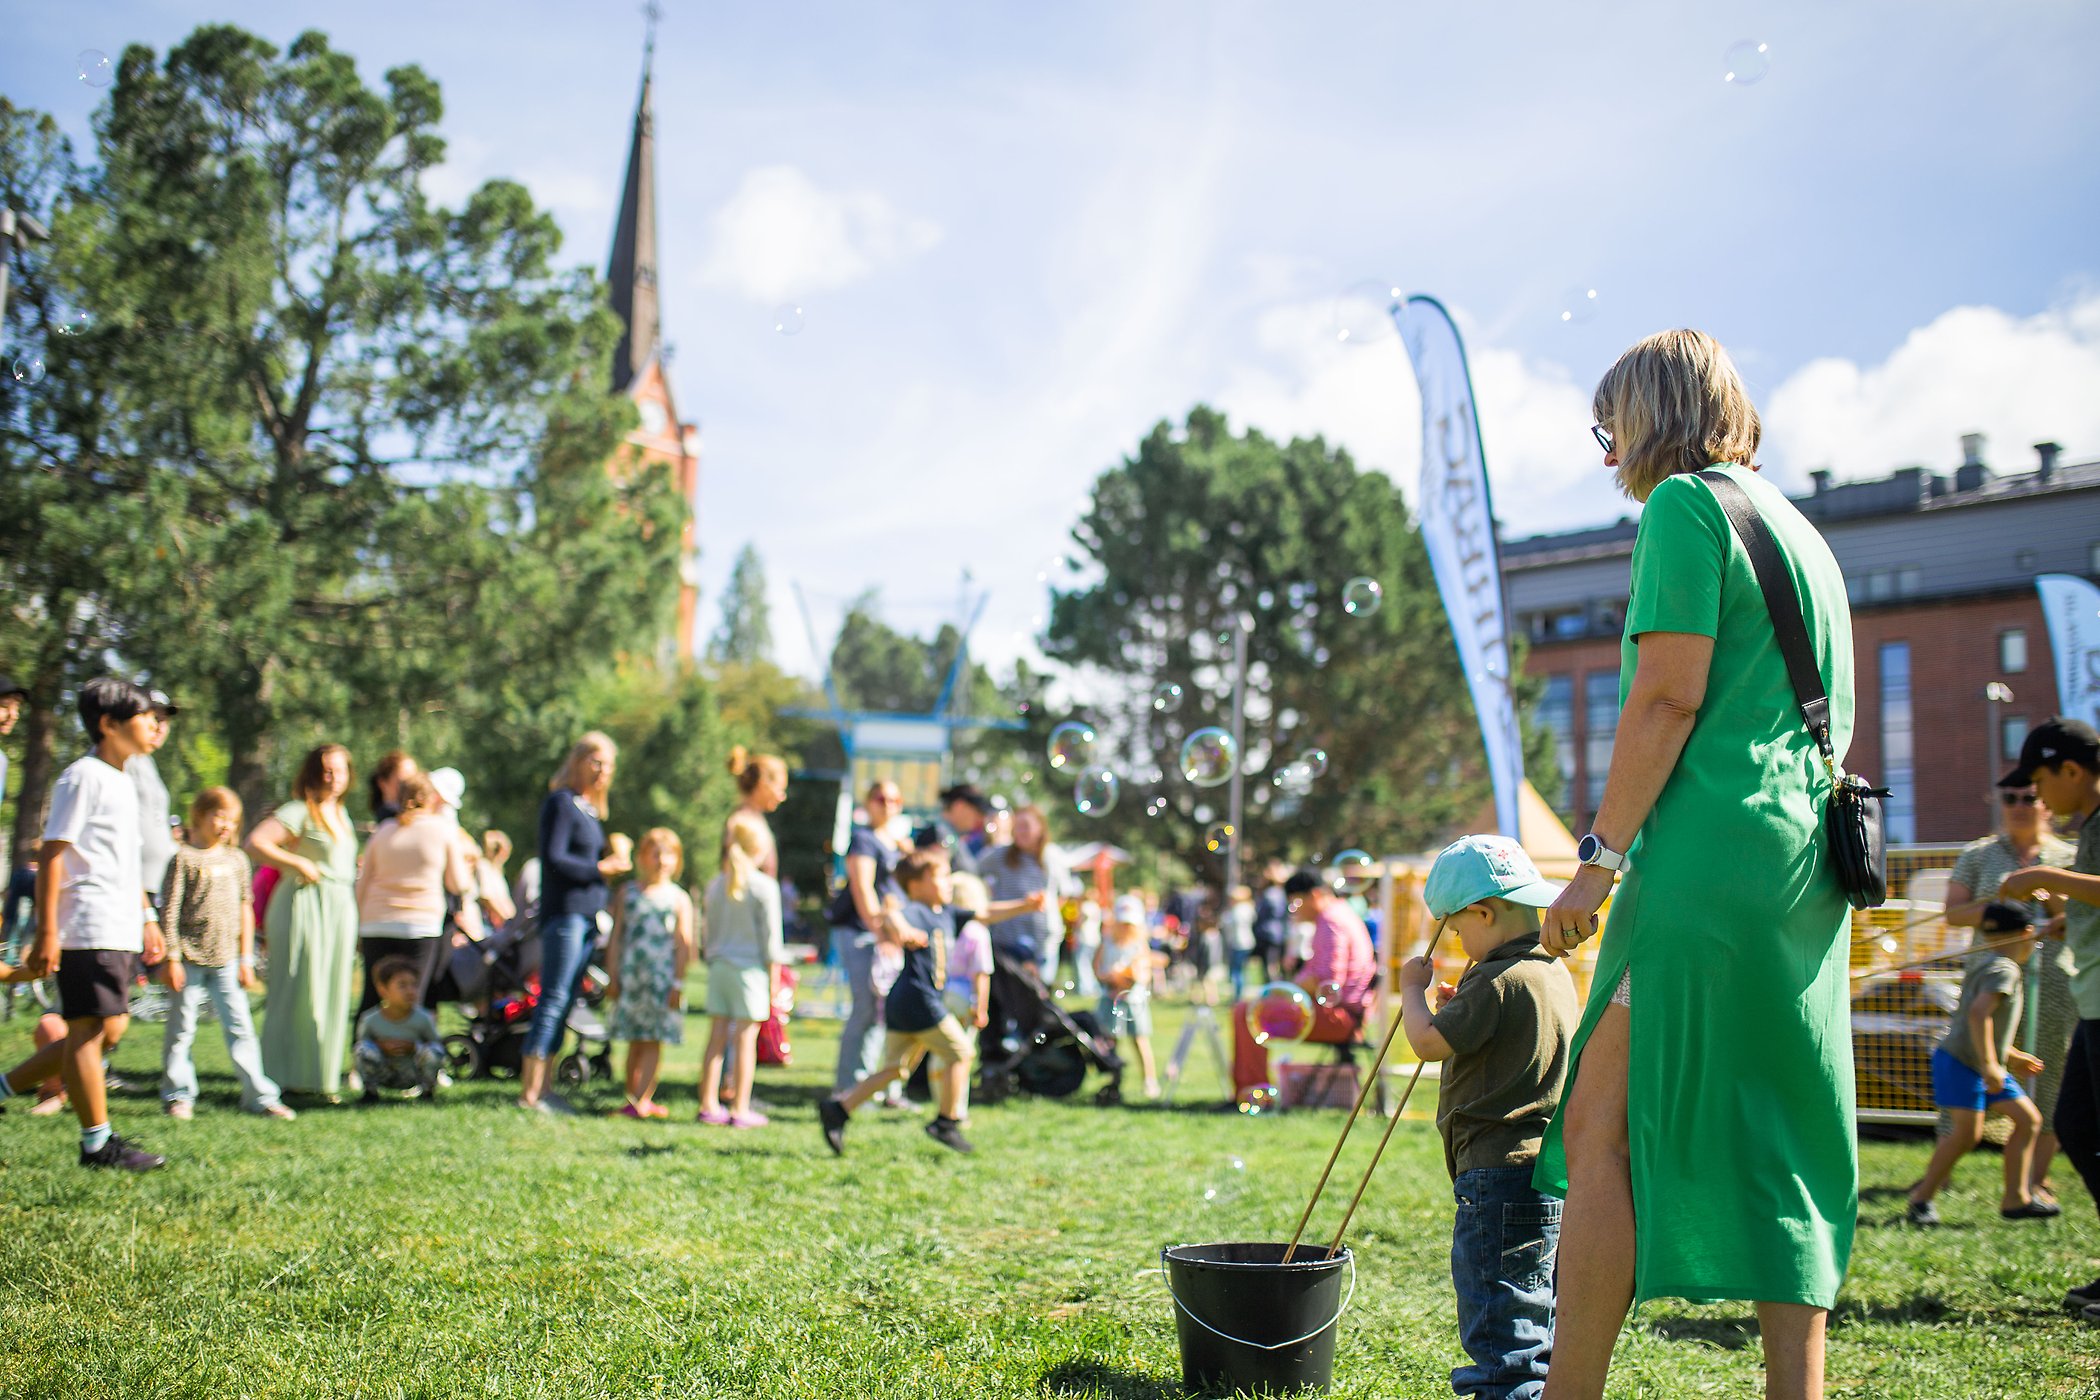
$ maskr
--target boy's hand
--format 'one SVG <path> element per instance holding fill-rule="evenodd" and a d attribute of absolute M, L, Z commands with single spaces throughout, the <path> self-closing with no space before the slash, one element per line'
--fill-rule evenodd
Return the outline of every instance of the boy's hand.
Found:
<path fill-rule="evenodd" d="M 163 963 L 165 984 L 169 992 L 180 993 L 185 989 L 186 979 L 184 965 L 178 960 L 171 958 Z"/>
<path fill-rule="evenodd" d="M 1024 897 L 1022 903 L 1029 912 L 1040 912 L 1048 907 L 1048 897 L 1045 891 L 1036 891 Z"/>
<path fill-rule="evenodd" d="M 59 958 L 59 938 L 55 927 L 46 934 L 41 934 L 31 946 L 22 965 L 24 971 L 33 979 L 40 979 L 51 975 L 56 969 Z"/>
<path fill-rule="evenodd" d="M 1399 985 L 1403 990 L 1426 991 L 1436 977 L 1433 963 L 1426 954 L 1406 960 L 1402 965 L 1399 976 Z"/>
<path fill-rule="evenodd" d="M 2007 1066 L 2013 1073 L 2032 1076 L 2040 1074 L 2044 1067 L 2043 1062 L 2032 1054 L 2017 1049 L 2008 1051 Z"/>
<path fill-rule="evenodd" d="M 257 989 L 260 985 L 252 960 L 244 960 L 240 963 L 237 976 L 239 984 L 244 990 L 252 991 Z"/>
<path fill-rule="evenodd" d="M 1981 1075 L 1989 1092 L 1994 1095 L 2003 1092 L 2005 1086 L 2006 1072 L 2002 1066 L 1994 1064 L 1983 1069 Z"/>
<path fill-rule="evenodd" d="M 1437 984 L 1433 1004 L 1435 1010 L 1441 1011 L 1457 993 L 1457 987 L 1454 983 L 1445 982 Z"/>
<path fill-rule="evenodd" d="M 896 929 L 899 946 L 904 949 L 912 950 L 926 948 L 929 944 L 929 935 L 921 929 L 900 922 Z"/>
<path fill-rule="evenodd" d="M 975 1010 L 973 1017 L 973 1026 L 980 1030 L 988 1026 L 989 1018 L 988 1008 L 980 1007 Z"/>
<path fill-rule="evenodd" d="M 2000 884 L 1997 896 L 2001 900 L 2030 901 L 2035 894 L 2045 891 L 2052 874 L 2046 867 L 2031 867 L 2008 874 Z"/>
<path fill-rule="evenodd" d="M 150 921 L 144 924 L 142 932 L 142 958 L 148 964 L 157 964 L 168 958 L 165 939 L 160 924 L 156 921 Z"/>

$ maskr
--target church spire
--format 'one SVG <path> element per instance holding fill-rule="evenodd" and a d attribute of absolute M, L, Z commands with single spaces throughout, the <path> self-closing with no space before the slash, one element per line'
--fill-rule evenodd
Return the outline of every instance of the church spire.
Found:
<path fill-rule="evenodd" d="M 660 347 L 660 317 L 657 272 L 656 202 L 652 94 L 653 51 L 658 7 L 654 0 L 643 7 L 648 20 L 642 82 L 633 124 L 622 199 L 607 270 L 613 308 L 624 326 L 612 365 L 612 388 L 624 392 Z"/>

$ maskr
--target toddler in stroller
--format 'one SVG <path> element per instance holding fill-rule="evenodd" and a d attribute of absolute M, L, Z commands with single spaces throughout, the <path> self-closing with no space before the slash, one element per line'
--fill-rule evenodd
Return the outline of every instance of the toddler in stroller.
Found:
<path fill-rule="evenodd" d="M 1082 1088 L 1091 1069 L 1109 1077 L 1093 1096 L 1098 1106 L 1120 1104 L 1123 1064 L 1113 1042 L 1089 1010 L 1067 1011 L 1031 968 L 1003 951 L 994 951 L 989 1022 L 979 1034 L 980 1074 L 976 1095 L 981 1102 L 994 1103 L 1019 1091 L 1042 1097 L 1066 1098 Z"/>
<path fill-rule="evenodd" d="M 523 919 L 514 919 L 481 943 L 469 943 L 455 949 L 451 975 L 456 991 L 471 1013 L 468 1028 L 444 1037 L 449 1070 L 454 1079 L 514 1076 L 520 1072 L 524 1044 L 540 994 L 540 942 Z M 578 990 L 566 1020 L 566 1030 L 576 1038 L 574 1048 L 555 1057 L 554 1077 L 562 1085 L 578 1088 L 595 1079 L 612 1080 L 611 1043 L 600 1010 L 609 978 L 601 963 L 606 934 L 602 928 L 580 976 Z"/>

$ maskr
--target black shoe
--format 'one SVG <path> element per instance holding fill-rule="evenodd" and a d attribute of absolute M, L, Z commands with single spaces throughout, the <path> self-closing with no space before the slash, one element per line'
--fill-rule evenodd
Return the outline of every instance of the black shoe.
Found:
<path fill-rule="evenodd" d="M 98 1150 L 91 1152 L 83 1148 L 79 1158 L 80 1166 L 91 1168 L 112 1168 L 133 1172 L 142 1172 L 156 1169 L 165 1165 L 165 1157 L 145 1152 L 113 1133 Z"/>
<path fill-rule="evenodd" d="M 1942 1222 L 1933 1202 L 1908 1202 L 1905 1217 L 1905 1222 L 1915 1227 L 1928 1228 L 1940 1226 Z"/>
<path fill-rule="evenodd" d="M 376 1088 L 366 1087 L 360 1095 L 359 1103 L 366 1105 L 376 1104 L 381 1101 L 381 1095 Z"/>
<path fill-rule="evenodd" d="M 850 1116 L 848 1110 L 835 1098 L 826 1098 L 818 1103 L 818 1112 L 823 1137 L 827 1145 L 835 1155 L 842 1155 L 845 1130 Z"/>
<path fill-rule="evenodd" d="M 2100 1277 L 2082 1287 L 2068 1291 L 2063 1300 L 2063 1305 L 2067 1310 L 2080 1311 L 2087 1306 L 2100 1305 Z"/>
<path fill-rule="evenodd" d="M 940 1144 L 960 1153 L 969 1154 L 974 1152 L 974 1146 L 961 1134 L 959 1124 L 953 1120 L 937 1117 L 925 1126 L 926 1134 Z"/>
<path fill-rule="evenodd" d="M 2002 1219 L 2015 1220 L 2050 1219 L 2062 1215 L 2061 1207 L 2055 1203 L 2032 1200 L 2026 1204 L 2013 1209 L 2000 1209 Z"/>

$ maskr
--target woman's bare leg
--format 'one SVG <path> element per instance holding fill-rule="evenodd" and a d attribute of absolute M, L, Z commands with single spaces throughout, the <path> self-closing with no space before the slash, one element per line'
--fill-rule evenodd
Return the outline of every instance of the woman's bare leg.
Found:
<path fill-rule="evenodd" d="M 1757 1308 L 1765 1355 L 1767 1400 L 1820 1400 L 1824 1393 L 1824 1377 L 1826 1310 L 1801 1304 L 1758 1302 Z"/>
<path fill-rule="evenodd" d="M 732 1113 L 736 1115 L 748 1114 L 755 1072 L 758 1036 L 761 1022 L 739 1019 L 735 1023 L 737 1047 L 733 1078 Z"/>
<path fill-rule="evenodd" d="M 1601 1400 L 1615 1343 L 1632 1300 L 1635 1277 L 1635 1226 L 1626 1117 L 1630 1021 L 1625 1007 L 1609 1005 L 1585 1045 L 1562 1128 L 1569 1178 L 1558 1249 L 1556 1276 L 1557 1307 L 1551 1364 L 1545 1390 L 1546 1400 Z"/>
<path fill-rule="evenodd" d="M 723 1067 L 730 1036 L 730 1018 L 718 1015 L 711 1018 L 709 1040 L 705 1055 L 699 1090 L 699 1108 L 702 1113 L 720 1112 L 720 1091 Z"/>
<path fill-rule="evenodd" d="M 654 1041 L 630 1041 L 627 1065 L 627 1088 L 629 1099 L 639 1106 L 653 1105 L 653 1095 L 660 1076 L 661 1043 Z"/>

